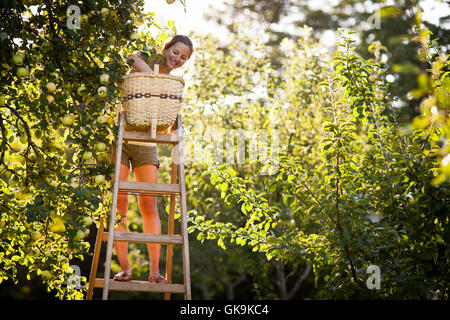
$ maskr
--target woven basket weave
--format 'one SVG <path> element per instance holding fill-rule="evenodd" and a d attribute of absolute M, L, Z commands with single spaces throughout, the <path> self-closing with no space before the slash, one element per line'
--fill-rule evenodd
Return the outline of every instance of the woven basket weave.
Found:
<path fill-rule="evenodd" d="M 152 138 L 156 136 L 156 133 L 168 128 L 175 120 L 181 106 L 183 97 L 184 80 L 180 77 L 163 74 L 159 74 L 159 65 L 155 65 L 154 69 L 154 73 L 132 73 L 123 77 L 123 81 L 120 85 L 123 98 L 122 106 L 125 113 L 126 122 L 125 126 L 127 130 L 145 131 L 150 130 Z"/>

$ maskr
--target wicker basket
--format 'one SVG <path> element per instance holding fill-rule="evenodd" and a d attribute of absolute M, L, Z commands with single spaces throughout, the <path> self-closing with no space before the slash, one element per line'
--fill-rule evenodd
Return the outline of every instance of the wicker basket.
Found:
<path fill-rule="evenodd" d="M 155 65 L 154 69 L 154 73 L 132 73 L 123 77 L 123 81 L 120 86 L 123 98 L 123 109 L 125 113 L 126 122 L 125 126 L 127 130 L 145 131 L 150 130 L 152 138 L 156 137 L 156 133 L 168 128 L 174 122 L 182 104 L 184 83 L 182 78 L 170 75 L 163 74 L 159 74 L 159 65 Z"/>

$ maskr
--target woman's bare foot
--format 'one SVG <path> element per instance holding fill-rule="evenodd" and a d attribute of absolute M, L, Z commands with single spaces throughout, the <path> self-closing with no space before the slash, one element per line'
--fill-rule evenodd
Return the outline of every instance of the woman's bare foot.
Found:
<path fill-rule="evenodd" d="M 124 272 L 122 271 L 120 272 L 114 276 L 114 280 L 117 281 L 126 282 L 131 280 L 132 279 L 132 275 L 131 271 L 129 272 Z"/>
<path fill-rule="evenodd" d="M 152 274 L 149 278 L 150 283 L 155 283 L 166 284 L 167 282 L 165 278 L 159 274 Z"/>

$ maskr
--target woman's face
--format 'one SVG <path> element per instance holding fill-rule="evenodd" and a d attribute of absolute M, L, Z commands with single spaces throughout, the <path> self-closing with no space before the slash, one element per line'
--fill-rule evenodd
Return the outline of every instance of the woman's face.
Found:
<path fill-rule="evenodd" d="M 181 42 L 177 42 L 171 46 L 167 49 L 163 49 L 163 54 L 166 59 L 166 64 L 169 69 L 170 70 L 181 67 L 189 58 L 191 54 L 191 50 L 188 46 Z"/>

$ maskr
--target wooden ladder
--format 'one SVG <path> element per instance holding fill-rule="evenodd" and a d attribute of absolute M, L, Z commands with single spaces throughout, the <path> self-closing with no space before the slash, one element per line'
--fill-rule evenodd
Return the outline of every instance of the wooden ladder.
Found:
<path fill-rule="evenodd" d="M 186 300 L 191 300 L 189 256 L 185 186 L 185 180 L 183 156 L 183 129 L 180 116 L 177 117 L 173 134 L 167 134 L 157 133 L 155 138 L 151 137 L 150 132 L 138 131 L 128 131 L 124 130 L 125 115 L 123 111 L 119 113 L 119 120 L 117 146 L 115 158 L 115 165 L 112 200 L 112 205 L 109 223 L 109 231 L 104 233 L 104 223 L 103 218 L 100 220 L 90 274 L 87 299 L 91 301 L 94 287 L 103 287 L 102 299 L 107 301 L 109 290 L 126 291 L 165 292 L 165 299 L 170 299 L 171 293 L 183 293 Z M 166 258 L 166 276 L 167 284 L 158 284 L 147 281 L 137 281 L 121 282 L 110 279 L 112 254 L 114 241 L 120 241 L 140 243 L 158 243 L 167 245 Z M 157 143 L 172 144 L 172 160 L 171 183 L 167 184 L 119 181 L 120 163 L 123 141 L 153 142 Z M 131 232 L 114 232 L 117 209 L 118 192 L 125 193 L 137 193 L 157 195 L 170 195 L 169 209 L 168 234 L 151 234 Z M 173 245 L 178 244 L 182 246 L 184 284 L 172 284 Z M 96 278 L 97 270 L 102 241 L 107 241 L 106 260 L 104 278 Z M 180 198 L 181 220 L 181 235 L 174 234 L 175 201 L 178 194 Z M 177 170 L 179 174 L 179 181 L 177 184 Z"/>

